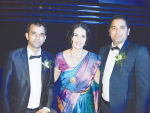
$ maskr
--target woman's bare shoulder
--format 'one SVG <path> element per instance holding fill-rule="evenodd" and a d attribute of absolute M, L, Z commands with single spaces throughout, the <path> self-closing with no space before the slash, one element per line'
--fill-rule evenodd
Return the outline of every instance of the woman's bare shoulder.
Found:
<path fill-rule="evenodd" d="M 72 50 L 68 49 L 63 51 L 63 54 L 66 58 L 66 56 L 70 56 L 71 53 L 69 52 Z"/>

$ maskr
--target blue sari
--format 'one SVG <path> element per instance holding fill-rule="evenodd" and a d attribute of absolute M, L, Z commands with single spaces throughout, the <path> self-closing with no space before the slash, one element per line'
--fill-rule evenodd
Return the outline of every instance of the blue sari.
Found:
<path fill-rule="evenodd" d="M 63 53 L 61 52 L 56 55 L 56 60 L 55 67 L 61 70 L 60 79 L 61 83 L 61 87 L 60 92 L 57 97 L 58 105 L 58 113 L 95 113 L 93 112 L 97 111 L 98 87 L 95 87 L 96 83 L 94 83 L 94 80 L 95 74 L 100 64 L 100 56 L 93 53 L 89 52 L 88 53 L 85 57 L 74 69 L 70 70 L 67 69 L 71 68 L 66 62 L 63 56 Z M 89 86 L 91 88 L 85 94 L 81 94 L 81 92 L 85 91 Z"/>

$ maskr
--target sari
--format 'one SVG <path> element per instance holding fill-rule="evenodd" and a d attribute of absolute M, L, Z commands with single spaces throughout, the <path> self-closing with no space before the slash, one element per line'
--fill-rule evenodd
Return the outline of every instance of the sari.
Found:
<path fill-rule="evenodd" d="M 87 54 L 79 64 L 71 70 L 69 70 L 69 69 L 73 68 L 69 66 L 65 60 L 62 52 L 61 52 L 56 55 L 55 67 L 61 70 L 60 79 L 61 83 L 61 87 L 60 92 L 57 97 L 58 104 L 58 108 L 57 112 L 60 113 L 88 113 L 97 112 L 98 106 L 98 84 L 94 82 L 94 79 L 96 72 L 100 65 L 100 56 L 91 52 L 88 52 Z M 81 92 L 85 91 L 89 86 L 91 88 L 85 94 L 81 94 Z M 97 87 L 94 86 L 97 85 Z M 91 109 L 88 108 L 90 107 Z M 93 105 L 93 109 L 92 107 Z"/>

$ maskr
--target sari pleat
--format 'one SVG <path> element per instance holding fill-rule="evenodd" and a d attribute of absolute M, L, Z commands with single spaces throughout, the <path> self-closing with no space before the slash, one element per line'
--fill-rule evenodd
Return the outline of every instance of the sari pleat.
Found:
<path fill-rule="evenodd" d="M 84 94 L 80 95 L 80 97 L 73 111 L 73 113 L 94 113 L 95 112 L 94 107 L 94 101 L 93 96 L 92 92 L 93 94 L 91 87 L 88 92 Z"/>

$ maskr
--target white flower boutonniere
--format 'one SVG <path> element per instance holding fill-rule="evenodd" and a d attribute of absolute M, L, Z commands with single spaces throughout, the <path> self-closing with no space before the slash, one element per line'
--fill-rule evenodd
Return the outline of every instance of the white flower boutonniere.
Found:
<path fill-rule="evenodd" d="M 47 59 L 43 62 L 42 63 L 43 67 L 44 65 L 44 70 L 48 68 L 50 68 L 50 71 L 52 67 L 52 63 L 53 61 Z"/>
<path fill-rule="evenodd" d="M 120 72 L 121 72 L 123 64 L 122 65 L 123 60 L 127 58 L 125 52 L 123 53 L 121 53 L 114 57 L 116 58 L 115 61 L 116 59 L 116 64 L 117 64 L 121 65 L 121 69 Z"/>

